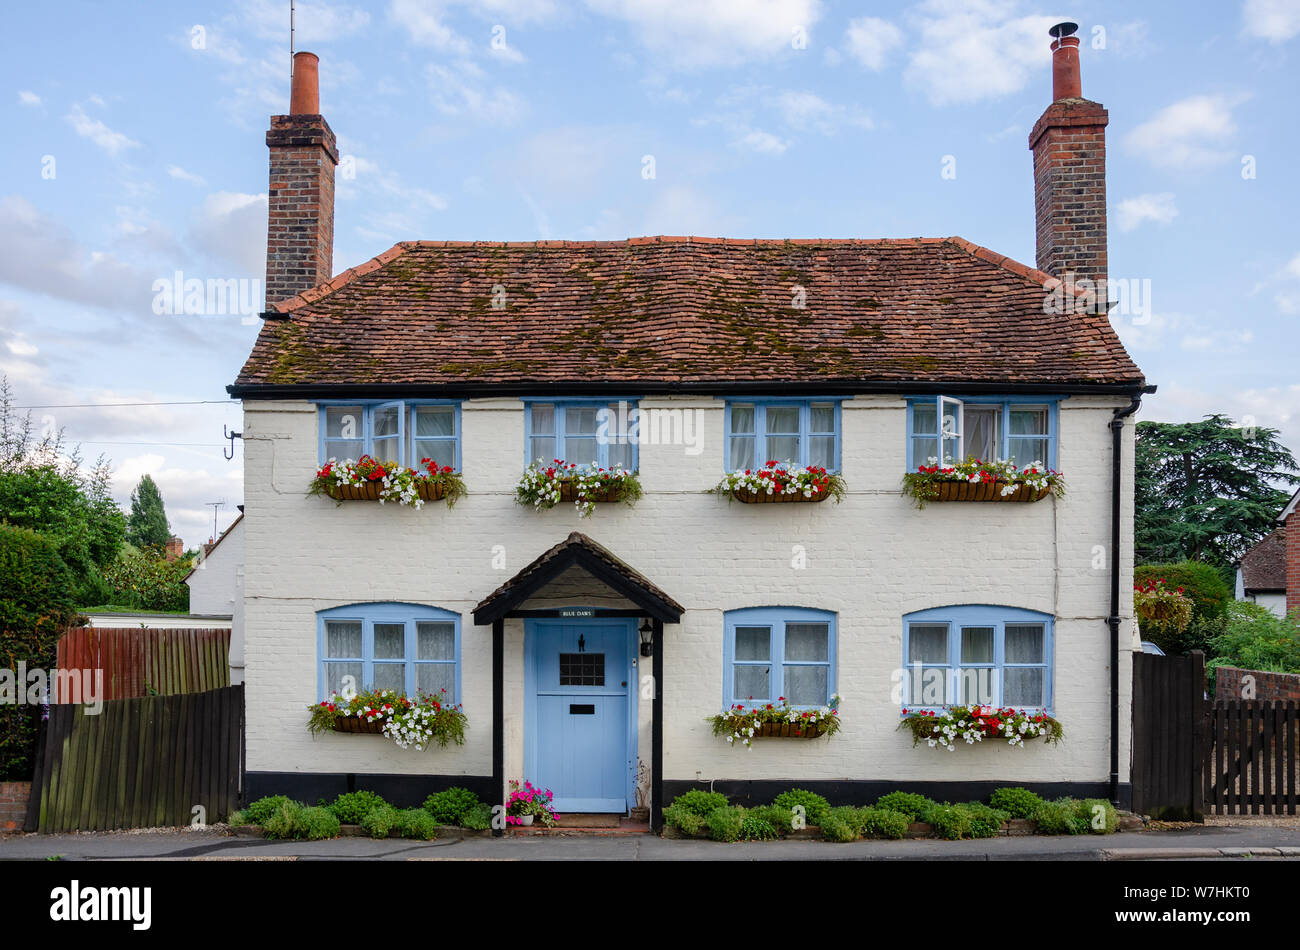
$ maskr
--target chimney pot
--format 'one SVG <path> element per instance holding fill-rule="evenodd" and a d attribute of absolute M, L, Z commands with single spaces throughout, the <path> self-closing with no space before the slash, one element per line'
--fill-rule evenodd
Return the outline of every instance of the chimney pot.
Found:
<path fill-rule="evenodd" d="M 319 96 L 318 67 L 319 60 L 316 54 L 304 51 L 295 53 L 293 59 L 293 72 L 291 88 L 290 114 L 299 115 L 320 115 Z"/>
<path fill-rule="evenodd" d="M 1078 30 L 1078 25 L 1071 22 L 1063 22 L 1052 27 L 1048 32 L 1054 38 L 1050 48 L 1053 54 L 1052 64 L 1053 74 L 1053 101 L 1070 98 L 1082 98 L 1081 81 L 1078 52 L 1080 41 L 1078 36 L 1072 35 Z"/>

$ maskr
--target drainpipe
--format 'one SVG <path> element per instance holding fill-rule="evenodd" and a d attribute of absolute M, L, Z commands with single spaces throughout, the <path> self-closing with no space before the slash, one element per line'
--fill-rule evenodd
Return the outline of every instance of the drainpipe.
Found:
<path fill-rule="evenodd" d="M 1109 426 L 1112 434 L 1111 537 L 1111 586 L 1110 613 L 1107 621 L 1110 631 L 1110 682 L 1111 704 L 1110 729 L 1110 800 L 1119 808 L 1119 759 L 1120 689 L 1119 676 L 1120 580 L 1122 437 L 1125 419 L 1138 410 L 1143 393 L 1155 393 L 1156 386 L 1148 386 L 1132 396 L 1128 407 L 1114 410 Z"/>

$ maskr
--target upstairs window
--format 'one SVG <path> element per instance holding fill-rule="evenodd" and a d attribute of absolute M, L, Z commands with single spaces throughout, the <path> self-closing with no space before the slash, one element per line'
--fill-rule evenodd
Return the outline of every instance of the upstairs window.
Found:
<path fill-rule="evenodd" d="M 724 673 L 723 706 L 779 704 L 782 697 L 792 706 L 810 708 L 826 706 L 835 694 L 836 666 L 835 617 L 831 612 L 801 608 L 748 608 L 726 612 L 724 622 Z"/>
<path fill-rule="evenodd" d="M 737 400 L 726 403 L 726 471 L 741 471 L 762 467 L 767 461 L 788 462 L 806 467 L 815 466 L 838 472 L 840 465 L 840 403 L 836 400 Z"/>
<path fill-rule="evenodd" d="M 1056 404 L 980 398 L 960 399 L 940 395 L 935 397 L 919 397 L 909 402 L 909 471 L 928 463 L 932 457 L 947 465 L 971 457 L 984 461 L 1013 461 L 1019 468 L 1038 462 L 1050 468 L 1056 468 Z"/>
<path fill-rule="evenodd" d="M 558 400 L 550 402 L 529 402 L 525 404 L 526 432 L 526 464 L 540 460 L 548 463 L 555 459 L 602 468 L 620 467 L 627 471 L 635 471 L 638 464 L 637 444 L 639 424 L 638 410 L 634 401 L 624 400 L 615 402 L 595 401 Z"/>
<path fill-rule="evenodd" d="M 459 405 L 454 403 L 417 403 L 391 402 L 320 406 L 321 434 L 320 458 L 322 463 L 330 458 L 358 460 L 363 455 L 413 468 L 419 468 L 423 459 L 428 458 L 441 467 L 460 468 L 459 436 Z"/>
<path fill-rule="evenodd" d="M 904 617 L 904 676 L 903 705 L 908 708 L 937 708 L 955 705 L 989 705 L 1039 711 L 1050 710 L 1052 683 L 1052 618 L 1045 614 L 1016 608 L 975 605 L 962 605 L 915 612 Z"/>

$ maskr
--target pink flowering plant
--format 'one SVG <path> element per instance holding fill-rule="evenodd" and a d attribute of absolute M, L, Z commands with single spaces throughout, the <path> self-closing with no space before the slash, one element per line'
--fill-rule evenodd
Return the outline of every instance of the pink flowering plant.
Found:
<path fill-rule="evenodd" d="M 527 467 L 516 486 L 516 502 L 522 505 L 530 505 L 536 510 L 551 509 L 562 500 L 572 500 L 581 518 L 590 516 L 597 501 L 622 502 L 631 506 L 643 494 L 636 472 L 627 471 L 618 466 L 607 469 L 593 465 L 581 465 L 556 458 L 548 463 L 539 459 Z"/>
<path fill-rule="evenodd" d="M 989 706 L 949 706 L 938 711 L 926 709 L 918 710 L 904 709 L 899 728 L 911 732 L 914 746 L 924 742 L 931 748 L 943 748 L 951 753 L 960 741 L 970 745 L 986 740 L 1000 740 L 1012 746 L 1023 746 L 1027 740 L 1041 738 L 1049 744 L 1058 744 L 1065 734 L 1061 723 L 1045 713 Z"/>
<path fill-rule="evenodd" d="M 752 750 L 752 742 L 764 724 L 789 725 L 794 736 L 806 734 L 828 736 L 835 734 L 841 728 L 838 714 L 839 696 L 832 697 L 829 704 L 816 708 L 792 707 L 783 695 L 776 703 L 754 704 L 751 696 L 749 704 L 735 704 L 723 712 L 708 718 L 715 736 L 725 737 L 729 744 L 739 743 Z"/>
<path fill-rule="evenodd" d="M 838 503 L 844 498 L 845 484 L 842 476 L 819 466 L 804 467 L 793 463 L 768 460 L 763 467 L 728 473 L 711 492 L 730 496 L 729 500 L 739 493 L 758 495 L 801 497 L 808 500 L 818 500 L 829 497 Z"/>
<path fill-rule="evenodd" d="M 532 815 L 542 826 L 553 827 L 559 817 L 552 807 L 553 794 L 551 790 L 536 787 L 526 779 L 522 784 L 516 780 L 509 780 L 510 793 L 507 800 L 506 819 L 509 825 L 523 825 L 523 816 Z"/>
<path fill-rule="evenodd" d="M 447 465 L 440 467 L 429 458 L 422 459 L 420 469 L 405 468 L 395 462 L 378 460 L 364 454 L 358 461 L 347 459 L 340 461 L 332 458 L 318 470 L 308 489 L 308 495 L 325 495 L 339 499 L 339 489 L 374 486 L 378 491 L 379 504 L 391 503 L 420 509 L 436 489 L 451 508 L 466 491 L 462 476 Z"/>

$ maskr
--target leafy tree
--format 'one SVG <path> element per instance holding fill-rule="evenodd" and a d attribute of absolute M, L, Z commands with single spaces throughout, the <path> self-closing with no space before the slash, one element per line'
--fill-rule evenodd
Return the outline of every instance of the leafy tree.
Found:
<path fill-rule="evenodd" d="M 110 590 L 111 605 L 127 608 L 170 611 L 187 611 L 189 607 L 189 586 L 183 582 L 193 565 L 185 557 L 169 562 L 161 548 L 149 547 L 140 552 L 128 547 L 114 563 L 104 570 Z"/>
<path fill-rule="evenodd" d="M 1136 459 L 1135 539 L 1138 562 L 1205 561 L 1225 570 L 1274 527 L 1274 520 L 1291 494 L 1279 486 L 1300 484 L 1296 459 L 1277 439 L 1277 430 L 1263 427 L 1239 428 L 1225 415 L 1213 414 L 1198 422 L 1176 423 L 1141 422 L 1136 427 Z"/>
<path fill-rule="evenodd" d="M 144 474 L 131 496 L 131 509 L 127 529 L 127 540 L 139 548 L 157 547 L 164 548 L 171 534 L 160 491 L 150 475 Z"/>
<path fill-rule="evenodd" d="M 36 530 L 52 540 L 69 571 L 74 594 L 84 604 L 95 600 L 103 587 L 100 571 L 115 560 L 125 538 L 126 518 L 111 497 L 109 464 L 102 456 L 90 470 L 83 469 L 79 451 L 65 449 L 62 431 L 49 431 L 38 438 L 33 429 L 31 415 L 20 416 L 12 407 L 12 394 L 7 379 L 0 377 L 0 523 Z"/>

